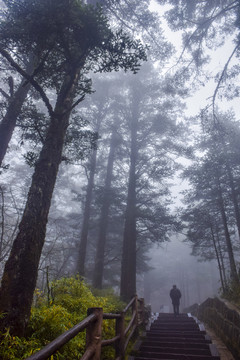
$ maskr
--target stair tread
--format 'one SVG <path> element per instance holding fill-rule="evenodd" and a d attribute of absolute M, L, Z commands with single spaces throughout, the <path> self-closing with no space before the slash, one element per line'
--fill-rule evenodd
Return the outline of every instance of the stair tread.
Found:
<path fill-rule="evenodd" d="M 136 360 L 216 360 L 220 360 L 220 356 L 217 355 L 217 352 L 213 352 L 211 346 L 213 346 L 210 339 L 202 325 L 198 323 L 192 318 L 185 314 L 180 314 L 179 316 L 175 316 L 172 314 L 161 314 L 151 325 L 149 330 L 147 330 L 145 335 L 134 358 Z"/>
<path fill-rule="evenodd" d="M 139 349 L 142 354 L 147 353 L 164 353 L 177 354 L 181 354 L 204 355 L 211 355 L 210 349 L 195 349 L 189 348 L 191 349 L 185 348 L 154 348 L 150 349 L 148 348 L 142 347 Z"/>
<path fill-rule="evenodd" d="M 178 355 L 170 356 L 169 358 L 169 354 L 161 354 L 164 356 L 156 357 L 144 357 L 138 356 L 133 359 L 138 360 L 221 360 L 219 356 L 191 356 L 191 357 L 187 355 L 186 356 L 182 355 Z"/>
<path fill-rule="evenodd" d="M 209 349 L 209 344 L 207 343 L 191 343 L 183 342 L 177 343 L 173 342 L 159 343 L 155 343 L 153 344 L 143 341 L 141 345 L 141 347 L 145 347 L 158 348 L 177 348 L 186 349 L 184 348 L 193 349 L 199 349 L 197 348 L 205 349 Z"/>

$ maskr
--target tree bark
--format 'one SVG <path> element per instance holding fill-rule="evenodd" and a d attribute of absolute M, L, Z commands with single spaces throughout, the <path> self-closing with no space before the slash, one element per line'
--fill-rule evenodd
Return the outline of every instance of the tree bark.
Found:
<path fill-rule="evenodd" d="M 94 150 L 91 156 L 90 163 L 90 168 L 88 181 L 85 202 L 84 209 L 82 226 L 81 230 L 80 241 L 78 252 L 78 257 L 76 267 L 76 271 L 79 275 L 84 276 L 85 274 L 85 265 L 87 250 L 88 235 L 90 218 L 91 208 L 92 195 L 94 186 L 94 180 L 96 169 L 97 154 L 97 150 Z M 98 114 L 98 118 L 95 130 L 98 134 L 99 133 L 103 116 L 102 111 L 102 107 Z"/>
<path fill-rule="evenodd" d="M 219 178 L 216 178 L 217 183 L 218 195 L 218 202 L 219 208 L 221 215 L 222 218 L 225 235 L 226 242 L 228 255 L 229 259 L 230 267 L 231 278 L 237 283 L 239 283 L 239 280 L 236 267 L 232 245 L 231 239 L 228 228 L 227 217 L 225 211 L 224 203 L 223 199 L 221 186 L 220 183 Z"/>
<path fill-rule="evenodd" d="M 232 200 L 233 201 L 235 217 L 238 230 L 238 235 L 240 240 L 240 213 L 238 201 L 238 196 L 235 188 L 233 175 L 229 164 L 227 160 L 226 162 L 226 167 L 228 175 L 230 187 L 231 188 Z"/>
<path fill-rule="evenodd" d="M 0 166 L 1 166 L 4 158 L 7 151 L 8 146 L 13 134 L 16 124 L 17 119 L 21 111 L 23 105 L 26 99 L 28 92 L 30 88 L 30 82 L 26 83 L 26 79 L 23 79 L 20 84 L 16 91 L 10 99 L 7 111 L 0 124 Z M 29 62 L 27 66 L 26 72 L 31 75 L 34 69 L 34 65 L 35 61 L 33 57 L 30 57 Z"/>
<path fill-rule="evenodd" d="M 92 195 L 94 184 L 94 179 L 95 175 L 96 165 L 97 150 L 94 150 L 91 157 L 90 164 L 90 172 L 87 187 L 85 203 L 84 210 L 83 220 L 80 239 L 80 243 L 78 252 L 78 256 L 76 270 L 79 275 L 84 276 L 85 274 L 85 264 L 87 248 L 88 234 L 89 229 L 90 213 L 91 207 Z"/>
<path fill-rule="evenodd" d="M 228 154 L 229 152 L 227 146 L 226 141 L 224 137 L 220 132 L 219 135 L 219 141 L 224 150 L 225 157 L 224 158 L 225 165 L 231 191 L 231 195 L 234 208 L 234 212 L 237 226 L 239 239 L 240 239 L 240 211 L 238 201 L 238 195 L 235 186 L 234 182 L 234 178 L 231 166 L 229 162 Z M 216 149 L 216 153 L 218 151 L 217 147 Z"/>
<path fill-rule="evenodd" d="M 69 122 L 69 118 L 79 76 L 79 69 L 75 68 L 66 76 L 58 96 L 54 112 L 51 117 L 50 122 L 45 141 L 38 160 L 36 164 L 23 216 L 19 226 L 19 231 L 14 242 L 9 258 L 5 266 L 0 292 L 0 311 L 6 314 L 2 321 L 1 328 L 9 327 L 12 334 L 19 336 L 23 336 L 30 314 L 31 306 L 38 273 L 38 267 L 42 249 L 44 242 L 49 209 L 51 204 L 51 200 L 59 166 L 61 162 L 63 145 L 66 132 Z"/>
<path fill-rule="evenodd" d="M 216 239 L 219 256 L 219 257 L 221 264 L 222 271 L 225 287 L 226 289 L 227 287 L 227 279 L 225 266 L 224 261 L 222 247 L 220 243 L 220 239 L 218 230 L 217 229 Z"/>
<path fill-rule="evenodd" d="M 220 258 L 219 256 L 217 247 L 214 233 L 213 227 L 214 226 L 210 225 L 211 235 L 214 248 L 217 260 L 219 272 L 220 278 L 221 283 L 223 291 L 225 290 L 225 286 L 223 276 L 221 263 Z"/>
<path fill-rule="evenodd" d="M 102 288 L 103 277 L 104 267 L 104 262 L 106 242 L 107 235 L 108 219 L 111 197 L 110 190 L 111 192 L 111 185 L 113 173 L 113 169 L 115 150 L 117 145 L 117 141 L 116 130 L 114 129 L 112 133 L 109 153 L 107 167 L 107 172 L 106 176 L 104 189 L 103 200 L 100 217 L 99 231 L 98 236 L 97 247 L 95 259 L 95 263 L 93 275 L 93 286 L 100 289 Z"/>
<path fill-rule="evenodd" d="M 122 260 L 121 269 L 121 274 L 120 295 L 124 301 L 129 301 L 136 292 L 136 243 L 137 239 L 136 228 L 136 166 L 138 153 L 137 142 L 138 116 L 137 103 L 137 99 L 135 98 L 133 104 L 133 111 L 131 123 L 131 142 L 130 159 L 129 180 L 128 187 L 127 204 L 125 216 L 125 222 L 123 240 Z"/>

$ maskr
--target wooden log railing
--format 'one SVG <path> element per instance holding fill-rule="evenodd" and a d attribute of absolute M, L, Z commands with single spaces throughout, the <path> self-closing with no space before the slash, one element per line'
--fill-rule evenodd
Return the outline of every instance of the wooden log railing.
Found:
<path fill-rule="evenodd" d="M 62 334 L 42 349 L 24 360 L 46 360 L 64 345 L 81 332 L 86 329 L 86 344 L 85 351 L 80 360 L 100 360 L 102 346 L 115 346 L 115 360 L 120 360 L 124 359 L 125 354 L 128 344 L 136 333 L 137 336 L 140 325 L 145 324 L 144 299 L 139 299 L 135 295 L 123 311 L 117 314 L 107 313 L 103 313 L 103 308 L 88 308 L 87 317 L 72 328 Z M 110 339 L 102 339 L 102 324 L 105 319 L 110 319 L 115 320 L 115 336 Z M 131 319 L 125 329 L 126 315 L 131 308 Z"/>

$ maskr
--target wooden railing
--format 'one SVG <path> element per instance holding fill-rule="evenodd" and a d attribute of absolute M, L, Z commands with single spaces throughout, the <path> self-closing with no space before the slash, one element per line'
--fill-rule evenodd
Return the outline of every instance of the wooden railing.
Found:
<path fill-rule="evenodd" d="M 81 360 L 100 360 L 101 352 L 102 347 L 111 345 L 115 347 L 115 355 L 114 359 L 119 360 L 123 360 L 128 345 L 134 334 L 137 334 L 139 326 L 145 322 L 144 301 L 143 299 L 139 299 L 135 295 L 123 311 L 117 314 L 111 314 L 103 313 L 103 308 L 92 308 L 88 309 L 87 316 L 85 319 L 58 337 L 39 351 L 27 358 L 26 360 L 46 360 L 64 345 L 81 332 L 86 329 L 86 348 Z M 111 339 L 102 339 L 102 323 L 104 319 L 112 319 L 116 321 L 115 326 L 115 336 Z M 125 327 L 125 321 L 126 315 L 129 309 L 131 309 L 131 318 L 126 328 Z"/>

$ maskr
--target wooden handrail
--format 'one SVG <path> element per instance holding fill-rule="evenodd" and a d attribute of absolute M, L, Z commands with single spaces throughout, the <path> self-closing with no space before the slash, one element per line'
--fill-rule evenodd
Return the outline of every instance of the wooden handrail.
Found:
<path fill-rule="evenodd" d="M 124 353 L 126 350 L 128 345 L 136 330 L 137 326 L 138 325 L 134 325 L 134 326 L 131 331 L 128 337 L 125 342 L 124 347 Z"/>
<path fill-rule="evenodd" d="M 80 332 L 86 329 L 86 350 L 81 359 L 82 360 L 100 360 L 101 348 L 106 346 L 113 345 L 115 346 L 115 360 L 123 360 L 127 346 L 129 342 L 138 329 L 138 328 L 144 321 L 144 300 L 134 296 L 122 312 L 117 314 L 103 313 L 101 308 L 92 308 L 88 309 L 88 316 L 81 322 L 58 337 L 39 351 L 24 360 L 46 360 Z M 116 328 L 115 335 L 112 339 L 101 339 L 102 333 L 102 321 L 105 319 L 112 319 L 116 321 L 115 330 Z M 132 306 L 132 315 L 127 327 L 125 329 L 125 317 L 127 312 Z"/>
<path fill-rule="evenodd" d="M 27 358 L 27 360 L 45 360 L 53 354 L 73 338 L 80 332 L 84 330 L 89 324 L 95 320 L 96 320 L 96 316 L 95 314 L 91 314 L 81 322 L 62 334 L 53 341 L 45 346 L 45 347 L 36 353 Z"/>
<path fill-rule="evenodd" d="M 102 340 L 101 345 L 102 347 L 111 345 L 115 343 L 116 341 L 120 339 L 120 335 L 118 335 L 113 338 L 105 340 Z"/>
<path fill-rule="evenodd" d="M 136 300 L 136 296 L 134 296 L 130 301 L 123 311 L 125 314 L 132 305 L 135 301 Z"/>
<path fill-rule="evenodd" d="M 116 319 L 121 317 L 121 314 L 106 313 L 103 313 L 103 319 Z"/>
<path fill-rule="evenodd" d="M 124 332 L 124 335 L 126 335 L 129 331 L 135 321 L 137 312 L 135 311 L 137 310 L 134 310 L 130 321 L 127 327 Z"/>

